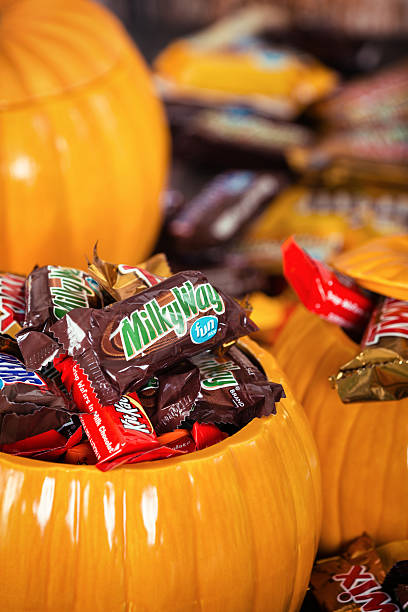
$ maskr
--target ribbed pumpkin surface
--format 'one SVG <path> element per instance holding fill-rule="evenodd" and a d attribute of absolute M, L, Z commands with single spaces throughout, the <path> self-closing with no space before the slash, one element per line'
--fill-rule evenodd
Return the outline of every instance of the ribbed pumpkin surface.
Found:
<path fill-rule="evenodd" d="M 298 610 L 305 593 L 318 541 L 321 516 L 320 477 L 316 450 L 305 415 L 293 398 L 287 383 L 273 358 L 250 341 L 243 341 L 244 346 L 257 356 L 271 379 L 284 384 L 288 398 L 280 402 L 277 415 L 253 421 L 236 435 L 213 447 L 184 457 L 125 468 L 104 474 L 92 467 L 48 464 L 0 454 L 0 591 L 2 595 L 2 612 L 63 612 L 144 610 L 246 612 L 250 610 L 281 612 Z"/>
<path fill-rule="evenodd" d="M 34 264 L 58 263 L 64 265 L 82 266 L 93 242 L 99 239 L 103 253 L 113 261 L 140 261 L 150 249 L 158 231 L 160 220 L 159 195 L 164 182 L 167 151 L 167 136 L 162 110 L 154 95 L 148 72 L 141 58 L 119 23 L 102 8 L 86 0 L 16 0 L 0 3 L 0 196 L 2 218 L 2 239 L 0 249 L 0 268 L 20 272 L 29 271 Z"/>
<path fill-rule="evenodd" d="M 323 554 L 331 554 L 344 542 L 359 535 L 365 530 L 379 543 L 408 538 L 408 474 L 407 453 L 408 431 L 408 400 L 347 404 L 343 404 L 329 383 L 328 377 L 337 372 L 339 366 L 347 362 L 358 353 L 359 349 L 338 327 L 326 322 L 299 306 L 278 338 L 274 351 L 279 364 L 287 374 L 295 396 L 302 404 L 309 419 L 320 456 L 323 484 L 323 521 L 320 549 Z"/>
<path fill-rule="evenodd" d="M 407 275 L 408 265 L 408 235 L 385 237 L 373 240 L 357 248 L 347 251 L 336 258 L 333 263 L 334 267 L 343 273 L 357 280 L 363 287 L 397 299 L 408 300 L 408 279 Z"/>

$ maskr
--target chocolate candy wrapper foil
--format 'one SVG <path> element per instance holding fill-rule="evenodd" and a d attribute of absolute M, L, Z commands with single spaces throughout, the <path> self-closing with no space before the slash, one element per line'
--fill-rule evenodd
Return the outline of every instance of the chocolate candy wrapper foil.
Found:
<path fill-rule="evenodd" d="M 89 380 L 102 404 L 113 404 L 125 393 L 143 387 L 151 377 L 164 368 L 172 366 L 184 359 L 257 330 L 257 326 L 249 319 L 244 309 L 232 299 L 212 286 L 202 274 L 195 270 L 177 274 L 134 296 L 103 309 L 80 308 L 73 310 L 49 329 L 55 340 L 47 338 L 49 344 L 38 352 L 36 338 L 26 334 L 26 363 L 35 369 L 41 361 L 66 353 L 74 358 L 88 375 Z"/>
<path fill-rule="evenodd" d="M 158 283 L 165 277 L 169 277 L 171 273 L 166 257 L 163 253 L 157 254 L 136 266 L 132 266 L 123 264 L 113 264 L 105 261 L 100 258 L 97 253 L 97 248 L 95 245 L 93 256 L 93 262 L 89 264 L 88 269 L 89 273 L 97 282 L 114 300 L 119 301 L 132 296 Z"/>
<path fill-rule="evenodd" d="M 25 306 L 25 277 L 8 273 L 0 273 L 0 333 L 9 335 L 13 337 L 20 331 L 24 320 Z"/>
<path fill-rule="evenodd" d="M 390 596 L 382 590 L 381 586 L 385 577 L 385 572 L 373 541 L 366 533 L 351 542 L 345 550 L 338 556 L 317 561 L 312 572 L 310 584 L 311 591 L 321 611 L 326 612 L 342 612 L 372 610 L 387 612 L 398 612 L 399 608 L 392 601 Z"/>
<path fill-rule="evenodd" d="M 382 297 L 373 312 L 361 344 L 362 351 L 352 360 L 341 367 L 337 375 L 331 378 L 332 383 L 336 388 L 343 402 L 384 401 L 401 399 L 408 396 L 408 302 L 389 298 Z"/>

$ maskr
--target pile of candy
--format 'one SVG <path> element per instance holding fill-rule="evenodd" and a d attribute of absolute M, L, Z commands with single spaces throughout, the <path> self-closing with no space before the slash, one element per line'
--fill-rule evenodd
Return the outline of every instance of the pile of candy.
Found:
<path fill-rule="evenodd" d="M 205 448 L 233 434 L 255 418 L 276 413 L 275 405 L 284 395 L 281 385 L 267 380 L 264 374 L 236 344 L 236 339 L 257 329 L 242 306 L 208 282 L 203 273 L 191 271 L 171 275 L 164 256 L 158 255 L 137 267 L 110 264 L 100 259 L 96 253 L 88 272 L 51 265 L 34 269 L 27 278 L 4 273 L 0 277 L 1 332 L 0 343 L 0 448 L 3 452 L 39 459 L 92 464 L 105 471 L 120 465 L 176 456 Z"/>
<path fill-rule="evenodd" d="M 245 9 L 193 35 L 174 41 L 159 54 L 154 65 L 157 84 L 166 107 L 172 131 L 174 158 L 171 189 L 166 200 L 166 219 L 158 249 L 166 251 L 175 271 L 193 267 L 201 270 L 221 288 L 238 297 L 256 292 L 254 318 L 262 330 L 257 339 L 272 343 L 295 303 L 294 293 L 288 290 L 282 275 L 281 245 L 291 235 L 314 258 L 327 263 L 340 253 L 378 237 L 408 232 L 408 131 L 408 66 L 402 47 L 393 62 L 374 63 L 376 71 L 360 74 L 357 61 L 352 71 L 336 72 L 305 52 L 305 38 L 296 34 L 288 23 L 276 21 L 276 12 L 267 6 Z M 316 54 L 329 60 L 330 52 L 315 44 Z M 331 54 L 344 55 L 341 47 Z"/>

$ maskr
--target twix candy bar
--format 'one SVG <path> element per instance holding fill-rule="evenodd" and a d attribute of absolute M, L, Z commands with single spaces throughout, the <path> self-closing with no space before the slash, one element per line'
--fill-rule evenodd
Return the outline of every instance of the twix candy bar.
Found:
<path fill-rule="evenodd" d="M 354 540 L 343 550 L 339 556 L 318 560 L 313 569 L 310 584 L 311 591 L 321 611 L 326 612 L 375 612 L 399 612 L 399 607 L 393 603 L 390 595 L 382 590 L 382 586 L 385 576 L 385 571 L 372 539 L 365 533 Z"/>

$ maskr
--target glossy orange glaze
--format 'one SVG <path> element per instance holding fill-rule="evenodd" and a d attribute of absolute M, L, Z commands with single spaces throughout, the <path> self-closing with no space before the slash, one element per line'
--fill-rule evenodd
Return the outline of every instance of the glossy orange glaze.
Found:
<path fill-rule="evenodd" d="M 256 611 L 291 612 L 299 609 L 307 586 L 319 537 L 321 514 L 320 475 L 316 449 L 306 417 L 294 399 L 286 380 L 272 356 L 246 338 L 241 344 L 259 359 L 271 379 L 283 383 L 288 397 L 279 403 L 277 415 L 254 420 L 234 436 L 212 447 L 183 457 L 120 468 L 109 473 L 102 473 L 90 466 L 71 466 L 0 455 L 0 587 L 2 612 L 82 612 L 87 609 L 100 612 L 147 611 L 182 611 L 241 612 Z"/>
<path fill-rule="evenodd" d="M 167 158 L 167 130 L 162 109 L 155 96 L 148 72 L 142 59 L 118 21 L 99 5 L 86 0 L 16 0 L 0 5 L 0 198 L 2 210 L 2 238 L 0 246 L 0 269 L 26 273 L 36 264 L 57 264 L 83 267 L 95 241 L 99 240 L 100 250 L 108 260 L 126 263 L 141 261 L 151 248 L 157 235 L 161 216 L 159 198 L 164 183 Z"/>
<path fill-rule="evenodd" d="M 274 351 L 279 364 L 287 374 L 295 396 L 302 404 L 309 419 L 319 452 L 321 464 L 323 488 L 323 521 L 320 547 L 321 553 L 326 555 L 337 551 L 340 545 L 366 531 L 380 544 L 408 538 L 408 474 L 407 453 L 408 431 L 408 399 L 390 402 L 375 402 L 343 404 L 329 382 L 329 376 L 337 373 L 339 366 L 350 360 L 359 352 L 359 348 L 335 325 L 327 323 L 300 305 L 278 338 Z"/>

